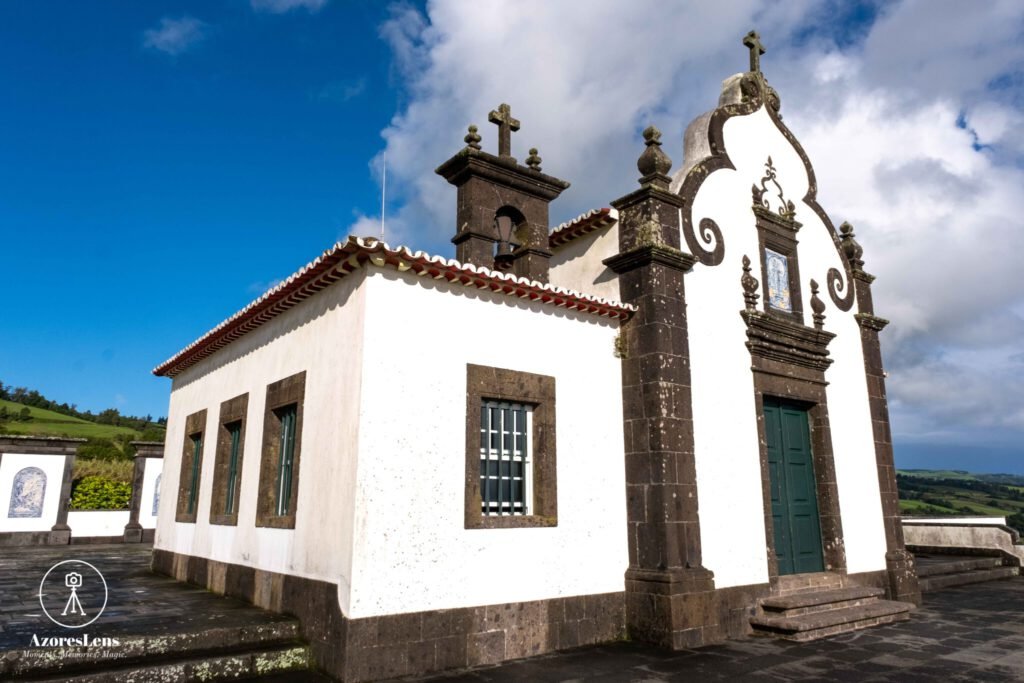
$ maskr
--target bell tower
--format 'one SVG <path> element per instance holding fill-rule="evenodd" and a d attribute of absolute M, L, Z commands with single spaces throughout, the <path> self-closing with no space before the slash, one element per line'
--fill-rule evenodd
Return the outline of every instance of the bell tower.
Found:
<path fill-rule="evenodd" d="M 498 109 L 490 112 L 488 120 L 498 126 L 498 155 L 482 151 L 477 127 L 471 124 L 464 139 L 466 146 L 437 168 L 436 172 L 457 188 L 457 227 L 452 241 L 456 246 L 456 259 L 462 262 L 508 272 L 547 284 L 551 253 L 548 244 L 549 204 L 569 187 L 570 183 L 542 173 L 537 148 L 531 148 L 524 167 L 511 155 L 511 135 L 520 128 L 520 122 L 513 118 L 509 104 L 501 104 Z"/>

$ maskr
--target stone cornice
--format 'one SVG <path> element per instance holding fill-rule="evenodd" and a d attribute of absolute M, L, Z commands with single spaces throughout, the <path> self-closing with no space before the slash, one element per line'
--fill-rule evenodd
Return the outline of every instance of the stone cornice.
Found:
<path fill-rule="evenodd" d="M 861 328 L 870 329 L 876 331 L 881 331 L 888 325 L 890 321 L 872 314 L 862 313 L 858 313 L 854 316 Z"/>
<path fill-rule="evenodd" d="M 852 277 L 857 280 L 864 283 L 869 285 L 873 283 L 875 279 L 875 276 L 861 269 L 854 268 L 852 272 Z"/>
<path fill-rule="evenodd" d="M 678 207 L 682 207 L 684 203 L 683 199 L 678 195 L 670 191 L 649 184 L 643 186 L 632 192 L 611 202 L 612 207 L 621 212 L 622 210 L 647 199 L 653 199 L 672 206 Z"/>
<path fill-rule="evenodd" d="M 827 347 L 836 334 L 820 330 L 767 314 L 743 309 L 740 313 L 747 325 L 747 346 L 753 356 L 758 356 L 813 369 L 823 372 L 832 364 Z"/>
<path fill-rule="evenodd" d="M 475 176 L 525 193 L 549 201 L 556 198 L 571 185 L 568 182 L 518 164 L 514 159 L 501 157 L 467 147 L 461 150 L 434 170 L 452 184 L 458 186 Z"/>
<path fill-rule="evenodd" d="M 689 271 L 696 262 L 696 258 L 689 254 L 664 245 L 644 245 L 615 255 L 604 260 L 603 264 L 610 268 L 614 273 L 621 274 L 649 264 L 654 263 L 685 272 Z"/>

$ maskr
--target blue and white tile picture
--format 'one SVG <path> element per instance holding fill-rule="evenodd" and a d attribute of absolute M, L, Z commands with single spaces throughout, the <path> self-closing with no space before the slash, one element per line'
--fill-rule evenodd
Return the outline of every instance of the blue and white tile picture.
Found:
<path fill-rule="evenodd" d="M 37 467 L 27 467 L 17 472 L 14 477 L 11 493 L 8 518 L 38 518 L 42 516 L 42 512 L 47 480 L 45 473 Z"/>
<path fill-rule="evenodd" d="M 157 515 L 160 497 L 160 485 L 161 481 L 162 473 L 157 476 L 155 481 L 154 488 L 152 507 L 152 515 L 155 516 Z"/>
<path fill-rule="evenodd" d="M 767 301 L 770 306 L 777 309 L 790 312 L 792 311 L 787 257 L 770 249 L 765 249 L 765 258 L 768 286 L 768 294 Z"/>

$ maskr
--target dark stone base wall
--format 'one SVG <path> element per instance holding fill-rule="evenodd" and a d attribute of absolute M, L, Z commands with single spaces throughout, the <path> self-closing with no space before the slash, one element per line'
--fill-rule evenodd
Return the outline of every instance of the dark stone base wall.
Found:
<path fill-rule="evenodd" d="M 0 547 L 26 546 L 37 545 L 49 545 L 50 531 L 23 531 L 21 532 L 6 532 L 0 533 Z"/>
<path fill-rule="evenodd" d="M 625 609 L 623 592 L 356 619 L 345 618 L 338 605 L 336 584 L 287 575 L 154 549 L 153 570 L 274 611 L 298 616 L 318 667 L 338 680 L 353 683 L 490 664 L 566 649 L 625 638 Z"/>
<path fill-rule="evenodd" d="M 10 547 L 55 544 L 52 531 L 25 531 L 23 532 L 6 532 L 0 533 L 0 547 Z M 124 539 L 123 535 L 111 536 L 75 536 L 72 529 L 69 535 L 70 541 L 65 537 L 59 544 L 69 544 L 73 545 L 123 543 Z M 152 543 L 154 539 L 155 529 L 143 529 L 140 542 L 147 543 Z"/>

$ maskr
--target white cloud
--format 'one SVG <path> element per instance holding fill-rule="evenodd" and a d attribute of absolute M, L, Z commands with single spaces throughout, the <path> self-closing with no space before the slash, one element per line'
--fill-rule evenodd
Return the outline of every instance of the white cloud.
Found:
<path fill-rule="evenodd" d="M 434 0 L 424 14 L 400 5 L 380 32 L 391 47 L 408 102 L 383 132 L 387 151 L 389 196 L 399 197 L 387 223 L 413 246 L 450 254 L 456 193 L 432 169 L 460 148 L 467 123 L 478 124 L 485 149 L 495 148 L 495 133 L 485 117 L 499 102 L 509 102 L 523 129 L 513 136 L 513 153 L 521 159 L 530 146 L 539 146 L 545 171 L 575 183 L 552 208 L 552 224 L 609 201 L 637 187 L 635 161 L 642 148 L 639 131 L 650 122 L 660 127 L 676 169 L 681 165 L 682 131 L 694 116 L 715 106 L 721 80 L 746 68 L 747 55 L 739 40 L 754 25 L 769 49 L 761 64 L 783 99 L 783 114 L 816 166 L 821 203 L 837 223 L 848 219 L 855 225 L 869 270 L 878 276 L 875 292 L 876 313 L 894 320 L 883 336 L 896 431 L 909 440 L 993 430 L 1019 440 L 1024 434 L 1024 366 L 1009 360 L 1019 353 L 1024 324 L 1018 304 L 1019 254 L 1024 253 L 1020 156 L 1021 82 L 1012 78 L 1024 61 L 1024 44 L 1017 40 L 1024 17 L 1020 2 L 963 3 L 910 0 L 886 4 L 862 41 L 840 48 L 831 39 L 829 1 L 775 2 L 752 0 L 707 4 L 593 1 L 586 4 L 530 1 L 475 3 Z M 376 219 L 363 216 L 357 227 L 365 231 Z M 371 165 L 379 177 L 380 155 Z"/>
<path fill-rule="evenodd" d="M 208 33 L 208 26 L 203 22 L 190 16 L 184 16 L 179 19 L 162 18 L 158 27 L 143 32 L 143 43 L 144 47 L 175 56 L 183 53 L 204 39 Z"/>
<path fill-rule="evenodd" d="M 326 5 L 327 0 L 251 0 L 250 4 L 254 10 L 262 12 L 277 14 L 285 13 L 297 9 L 304 9 L 312 13 L 317 12 Z"/>

